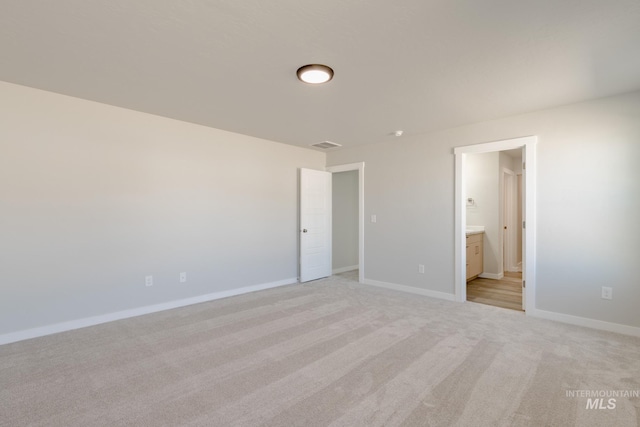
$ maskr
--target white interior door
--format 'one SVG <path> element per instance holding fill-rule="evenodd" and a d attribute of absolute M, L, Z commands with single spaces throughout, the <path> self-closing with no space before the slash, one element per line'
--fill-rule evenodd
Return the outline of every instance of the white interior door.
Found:
<path fill-rule="evenodd" d="M 509 169 L 503 168 L 503 220 L 503 272 L 510 272 L 516 271 L 515 264 L 515 253 L 516 249 L 515 240 L 515 229 L 517 225 L 515 217 L 516 213 L 515 204 L 514 189 L 515 173 Z"/>
<path fill-rule="evenodd" d="M 526 312 L 526 300 L 527 292 L 526 285 L 527 269 L 528 267 L 526 261 L 527 258 L 526 253 L 527 244 L 526 237 L 527 233 L 525 233 L 527 205 L 528 201 L 526 200 L 527 188 L 530 184 L 528 180 L 526 168 L 527 160 L 526 154 L 527 150 L 522 148 L 522 198 L 521 203 L 522 223 L 518 224 L 522 234 L 522 306 L 522 310 Z M 531 200 L 529 202 L 533 204 Z"/>
<path fill-rule="evenodd" d="M 328 172 L 306 169 L 300 169 L 300 281 L 305 282 L 330 276 L 332 271 L 332 174 Z"/>

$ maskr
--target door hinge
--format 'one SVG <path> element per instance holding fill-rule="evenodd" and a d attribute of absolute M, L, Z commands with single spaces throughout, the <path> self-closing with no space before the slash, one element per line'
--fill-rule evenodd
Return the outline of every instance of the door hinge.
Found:
<path fill-rule="evenodd" d="M 527 281 L 523 280 L 522 285 L 523 288 L 526 288 L 526 282 Z"/>
<path fill-rule="evenodd" d="M 526 162 L 523 162 L 522 167 L 523 170 L 526 169 Z"/>
<path fill-rule="evenodd" d="M 526 221 L 523 221 L 522 224 L 522 228 L 525 229 L 526 227 Z"/>

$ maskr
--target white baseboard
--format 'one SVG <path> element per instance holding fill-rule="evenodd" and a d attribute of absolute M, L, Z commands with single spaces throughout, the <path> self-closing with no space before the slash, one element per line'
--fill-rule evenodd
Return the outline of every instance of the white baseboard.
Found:
<path fill-rule="evenodd" d="M 292 278 L 273 282 L 249 286 L 240 288 L 222 291 L 194 297 L 148 306 L 141 307 L 117 312 L 64 322 L 54 324 L 1 335 L 0 336 L 0 345 L 53 334 L 73 330 L 105 323 L 162 311 L 214 300 L 282 286 L 292 284 L 297 282 L 297 278 Z"/>
<path fill-rule="evenodd" d="M 332 270 L 332 274 L 337 274 L 355 270 L 359 269 L 359 265 L 351 265 L 353 266 L 349 266 L 335 269 Z"/>
<path fill-rule="evenodd" d="M 527 312 L 526 314 L 531 316 L 584 327 L 634 336 L 640 337 L 640 327 L 637 327 L 609 322 L 586 318 L 560 313 L 536 309 L 533 313 Z"/>
<path fill-rule="evenodd" d="M 361 283 L 368 285 L 409 293 L 440 299 L 451 301 L 455 301 L 455 295 L 442 292 L 422 289 L 409 286 L 367 279 L 366 279 Z"/>
<path fill-rule="evenodd" d="M 483 272 L 477 277 L 491 279 L 495 280 L 499 280 L 503 278 L 504 276 L 504 274 L 502 273 L 498 274 L 490 273 L 485 273 Z"/>

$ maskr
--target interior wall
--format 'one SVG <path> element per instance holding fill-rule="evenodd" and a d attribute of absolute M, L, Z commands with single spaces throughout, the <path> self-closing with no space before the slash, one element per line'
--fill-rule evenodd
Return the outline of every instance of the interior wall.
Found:
<path fill-rule="evenodd" d="M 358 247 L 358 206 L 359 202 L 358 195 L 358 170 L 353 171 L 340 172 L 332 174 L 332 220 L 333 224 L 332 237 L 332 267 L 334 271 L 347 271 L 347 269 L 353 269 L 358 267 L 359 258 Z"/>
<path fill-rule="evenodd" d="M 501 244 L 501 207 L 500 180 L 500 152 L 490 152 L 488 153 L 468 154 L 466 164 L 466 198 L 473 198 L 474 203 L 466 206 L 467 220 L 467 225 L 484 226 L 485 230 L 483 238 L 483 275 L 488 274 L 493 277 L 502 273 Z"/>
<path fill-rule="evenodd" d="M 0 334 L 238 288 L 295 279 L 297 275 L 297 168 L 325 169 L 326 153 L 313 151 L 15 85 L 0 82 L 0 266 L 2 285 L 0 304 Z M 187 283 L 179 284 L 179 272 L 187 272 Z M 146 275 L 153 275 L 153 286 L 145 287 Z"/>
<path fill-rule="evenodd" d="M 342 149 L 328 153 L 328 165 L 334 165 L 362 161 L 367 163 L 367 185 L 365 189 L 365 219 L 377 213 L 377 223 L 367 222 L 365 228 L 365 247 L 366 279 L 388 282 L 426 290 L 454 293 L 454 147 L 532 135 L 538 135 L 537 154 L 537 309 L 620 324 L 640 327 L 637 305 L 640 296 L 635 265 L 640 256 L 640 223 L 636 220 L 640 207 L 640 183 L 636 161 L 640 156 L 640 91 L 421 135 L 411 135 L 409 131 L 400 139 L 373 145 Z M 601 286 L 613 287 L 613 300 L 601 299 Z M 417 263 L 425 263 L 427 274 L 418 274 Z"/>

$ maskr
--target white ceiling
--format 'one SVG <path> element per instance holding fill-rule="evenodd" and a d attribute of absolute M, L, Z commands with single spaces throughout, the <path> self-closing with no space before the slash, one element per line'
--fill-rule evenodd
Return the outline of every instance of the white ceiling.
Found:
<path fill-rule="evenodd" d="M 0 80 L 1 80 L 300 146 L 328 140 L 349 146 L 385 141 L 399 128 L 412 135 L 640 89 L 640 0 L 322 0 L 223 0 L 201 1 L 150 0 L 67 0 L 45 1 L 4 0 L 0 1 Z M 335 68 L 335 79 L 323 86 L 305 85 L 296 80 L 296 68 L 309 63 L 323 63 Z"/>

